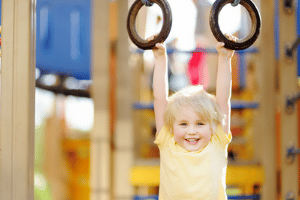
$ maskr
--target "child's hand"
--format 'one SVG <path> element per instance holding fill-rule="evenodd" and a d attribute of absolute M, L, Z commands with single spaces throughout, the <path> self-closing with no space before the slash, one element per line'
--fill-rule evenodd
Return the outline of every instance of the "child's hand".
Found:
<path fill-rule="evenodd" d="M 166 57 L 166 48 L 164 43 L 156 43 L 155 47 L 152 49 L 155 59 L 163 58 Z M 146 40 L 150 41 L 154 39 L 157 35 L 154 35 L 150 37 Z"/>
<path fill-rule="evenodd" d="M 223 46 L 226 45 L 222 42 L 218 42 L 216 46 L 216 48 L 219 54 L 219 56 L 223 56 L 228 58 L 232 58 L 233 55 L 235 51 L 233 50 L 228 49 Z M 229 40 L 234 41 L 236 42 L 238 39 L 238 38 L 229 34 L 225 34 L 225 36 L 229 38 Z"/>

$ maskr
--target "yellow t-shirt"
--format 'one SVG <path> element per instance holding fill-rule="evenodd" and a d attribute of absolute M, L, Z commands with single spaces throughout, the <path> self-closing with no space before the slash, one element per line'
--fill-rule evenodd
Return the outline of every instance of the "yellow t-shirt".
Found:
<path fill-rule="evenodd" d="M 227 154 L 227 147 L 232 138 L 231 133 L 227 135 L 220 126 L 218 126 L 215 134 L 213 134 L 209 143 L 206 147 L 199 151 L 191 152 L 188 151 L 179 146 L 175 141 L 173 136 L 164 126 L 159 133 L 155 141 L 160 150 L 160 177 L 159 200 L 227 200 L 226 189 L 226 184 Z"/>

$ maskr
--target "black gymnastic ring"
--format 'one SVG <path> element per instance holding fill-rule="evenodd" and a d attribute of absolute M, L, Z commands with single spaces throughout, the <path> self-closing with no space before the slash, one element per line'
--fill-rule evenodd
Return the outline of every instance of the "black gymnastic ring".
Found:
<path fill-rule="evenodd" d="M 141 38 L 137 32 L 136 27 L 136 17 L 140 8 L 144 5 L 141 0 L 136 0 L 132 5 L 129 11 L 127 19 L 127 30 L 130 38 L 134 44 L 140 48 L 145 50 L 149 49 L 153 49 L 156 43 L 160 43 L 165 41 L 169 34 L 171 29 L 172 23 L 172 14 L 171 9 L 169 3 L 165 0 L 150 0 L 150 1 L 159 5 L 162 10 L 163 16 L 163 24 L 162 28 L 160 32 L 154 39 L 155 40 L 148 41 L 144 39 Z"/>
<path fill-rule="evenodd" d="M 252 28 L 251 26 L 250 34 L 246 37 L 236 42 L 230 40 L 225 36 L 223 34 L 220 29 L 218 21 L 218 17 L 221 10 L 226 4 L 235 2 L 233 1 L 235 0 L 216 0 L 213 5 L 210 14 L 210 27 L 213 34 L 217 41 L 226 43 L 225 44 L 225 48 L 231 49 L 234 50 L 241 50 L 245 49 L 249 47 L 255 42 L 259 35 L 260 31 L 261 23 L 261 19 L 260 14 L 255 4 L 250 0 L 241 0 L 240 3 L 243 7 L 244 6 L 249 13 L 252 23 Z"/>

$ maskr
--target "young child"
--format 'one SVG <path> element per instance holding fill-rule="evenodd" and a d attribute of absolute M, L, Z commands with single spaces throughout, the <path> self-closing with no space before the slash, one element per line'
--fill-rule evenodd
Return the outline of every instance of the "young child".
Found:
<path fill-rule="evenodd" d="M 153 50 L 155 61 L 155 66 L 153 78 L 154 110 L 157 131 L 155 143 L 158 145 L 160 152 L 160 177 L 159 200 L 227 200 L 226 189 L 227 147 L 232 137 L 230 131 L 230 113 L 231 107 L 230 103 L 231 93 L 231 61 L 234 51 L 224 48 L 224 43 L 218 42 L 216 46 L 218 53 L 218 66 L 216 90 L 216 96 L 211 95 L 204 90 L 202 86 L 189 86 L 177 92 L 170 97 L 168 95 L 169 91 L 167 71 L 167 58 L 165 45 L 162 43 L 157 43 Z M 237 41 L 234 36 L 228 35 L 229 40 Z M 149 40 L 154 39 L 153 35 Z"/>

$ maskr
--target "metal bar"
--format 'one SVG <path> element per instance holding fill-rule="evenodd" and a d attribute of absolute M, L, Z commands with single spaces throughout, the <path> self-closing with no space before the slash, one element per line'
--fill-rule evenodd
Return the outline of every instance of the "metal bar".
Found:
<path fill-rule="evenodd" d="M 251 48 L 250 48 L 243 50 L 236 51 L 235 53 L 239 54 L 242 53 L 257 53 L 259 52 L 258 48 L 254 47 L 253 47 Z M 200 52 L 196 50 L 196 49 L 192 51 L 183 51 L 175 49 L 169 49 L 171 48 L 167 49 L 167 53 L 169 54 L 177 52 L 175 53 L 189 53 Z M 214 54 L 214 53 L 218 53 L 216 49 L 217 48 L 211 47 L 209 47 L 204 49 L 204 52 Z M 145 50 L 139 49 L 130 49 L 131 53 L 136 53 L 140 54 L 144 53 Z"/>
<path fill-rule="evenodd" d="M 246 78 L 247 70 L 246 61 L 246 57 L 244 52 L 241 52 L 238 58 L 239 76 L 239 85 L 241 89 L 247 88 L 246 87 Z"/>
<path fill-rule="evenodd" d="M 248 101 L 236 101 L 232 100 L 231 103 L 232 110 L 233 109 L 256 109 L 260 106 L 259 105 L 258 103 L 253 101 L 254 102 Z M 132 107 L 136 110 L 153 109 L 154 109 L 154 106 L 152 102 L 146 103 L 137 102 L 132 105 Z"/>
<path fill-rule="evenodd" d="M 228 199 L 247 199 L 258 200 L 260 199 L 260 195 L 242 195 L 240 196 L 228 196 Z M 133 199 L 136 200 L 158 200 L 158 195 L 143 196 L 139 195 L 135 195 Z"/>

